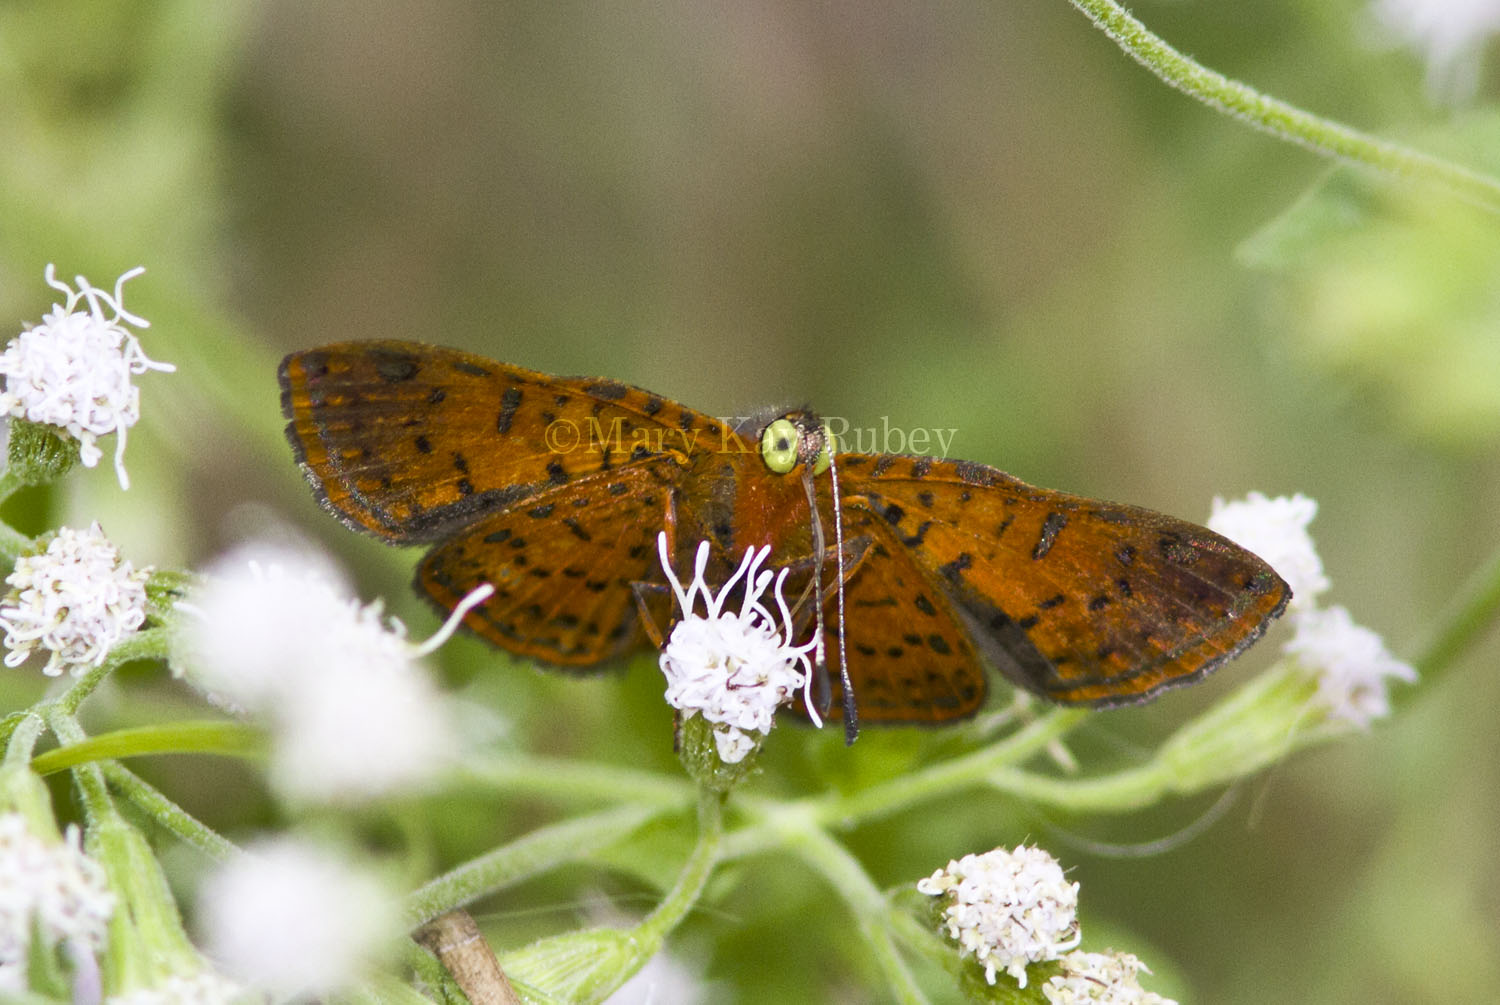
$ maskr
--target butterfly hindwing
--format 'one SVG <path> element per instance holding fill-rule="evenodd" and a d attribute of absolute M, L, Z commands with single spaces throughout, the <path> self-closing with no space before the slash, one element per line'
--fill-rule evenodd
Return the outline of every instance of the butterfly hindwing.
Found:
<path fill-rule="evenodd" d="M 1114 705 L 1144 700 L 1163 688 L 1198 678 L 1248 646 L 1284 607 L 1291 591 L 1260 558 L 1206 529 L 1157 513 L 1036 488 L 984 465 L 887 455 L 840 455 L 841 485 L 849 505 L 864 507 L 881 516 L 923 568 L 934 574 L 956 606 L 978 649 L 1016 683 L 1059 703 Z"/>
<path fill-rule="evenodd" d="M 650 469 L 638 467 L 595 473 L 538 494 L 520 505 L 485 519 L 431 551 L 417 567 L 416 587 L 444 610 L 451 610 L 464 596 L 483 583 L 494 585 L 496 594 L 465 616 L 465 625 L 489 641 L 515 653 L 555 665 L 588 668 L 643 643 L 632 583 L 660 579 L 655 538 L 670 505 L 670 488 Z"/>
<path fill-rule="evenodd" d="M 983 705 L 988 689 L 984 668 L 950 598 L 928 569 L 923 568 L 879 515 L 854 507 L 845 507 L 845 533 L 856 540 L 867 536 L 869 543 L 857 565 L 853 566 L 844 590 L 847 632 L 844 654 L 861 722 L 877 723 L 939 723 L 973 715 Z M 837 664 L 839 626 L 836 602 L 824 604 L 830 663 Z M 833 680 L 835 708 L 841 699 L 836 673 Z"/>
<path fill-rule="evenodd" d="M 457 350 L 393 341 L 339 343 L 286 356 L 279 371 L 288 437 L 320 501 L 348 525 L 396 544 L 438 539 L 471 522 L 591 473 L 635 465 L 679 461 L 695 443 L 717 442 L 729 434 L 722 423 L 638 388 L 603 379 L 553 377 Z"/>

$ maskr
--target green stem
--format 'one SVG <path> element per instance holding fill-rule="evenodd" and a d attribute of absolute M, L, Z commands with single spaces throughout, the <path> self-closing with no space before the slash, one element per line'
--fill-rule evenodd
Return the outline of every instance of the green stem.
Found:
<path fill-rule="evenodd" d="M 72 768 L 73 779 L 80 792 L 86 815 L 87 849 L 103 866 L 120 904 L 110 921 L 105 972 L 106 989 L 150 985 L 166 974 L 188 972 L 202 965 L 183 928 L 176 904 L 154 852 L 142 834 L 120 814 L 109 793 L 102 765 L 89 763 Z M 69 744 L 82 744 L 87 737 L 74 717 L 54 708 L 48 721 L 58 739 Z"/>
<path fill-rule="evenodd" d="M 1483 631 L 1493 625 L 1500 610 L 1500 550 L 1484 566 L 1475 572 L 1460 590 L 1425 643 L 1419 647 L 1415 665 L 1423 683 L 1429 683 L 1452 665 Z M 1396 695 L 1396 701 L 1410 700 L 1418 691 L 1414 688 L 1401 688 Z"/>
<path fill-rule="evenodd" d="M 74 784 L 78 787 L 88 826 L 93 827 L 119 822 L 118 814 L 110 798 L 102 772 L 96 764 L 82 764 L 73 769 Z M 48 722 L 55 735 L 65 744 L 82 743 L 86 738 L 81 726 L 70 714 L 53 707 L 48 716 Z"/>
<path fill-rule="evenodd" d="M 238 723 L 217 720 L 180 722 L 123 729 L 93 736 L 79 742 L 54 749 L 36 757 L 32 762 L 33 770 L 43 775 L 91 762 L 151 754 L 176 753 L 253 757 L 265 752 L 265 737 L 261 731 Z"/>
<path fill-rule="evenodd" d="M 1500 180 L 1311 114 L 1198 64 L 1158 37 L 1113 0 L 1069 0 L 1122 49 L 1165 82 L 1204 103 L 1279 138 L 1392 175 L 1432 183 L 1485 208 L 1500 212 Z"/>
<path fill-rule="evenodd" d="M 986 784 L 994 771 L 1023 761 L 1069 731 L 1091 713 L 1090 709 L 1057 709 L 1051 710 L 1005 739 L 968 755 L 929 767 L 852 794 L 822 797 L 810 801 L 817 823 L 827 826 L 845 826 L 900 810 L 920 800 L 946 795 L 957 789 Z"/>
<path fill-rule="evenodd" d="M 642 947 L 649 947 L 649 952 L 643 953 L 647 958 L 659 948 L 665 938 L 697 903 L 718 861 L 723 830 L 723 795 L 701 786 L 698 801 L 698 836 L 694 849 L 680 872 L 672 889 L 649 915 L 635 929 L 636 938 Z"/>
<path fill-rule="evenodd" d="M 1078 812 L 1119 811 L 1136 809 L 1159 801 L 1166 795 L 1186 796 L 1225 785 L 1266 768 L 1299 747 L 1340 734 L 1309 729 L 1310 704 L 1316 692 L 1316 682 L 1297 666 L 1285 660 L 1253 678 L 1177 730 L 1160 745 L 1148 762 L 1099 777 L 1055 778 L 1034 775 L 1005 766 L 989 774 L 987 783 L 1024 798 L 1051 803 Z"/>
<path fill-rule="evenodd" d="M 658 804 L 645 806 L 628 805 L 535 830 L 518 839 L 471 860 L 430 881 L 406 897 L 403 909 L 404 922 L 409 929 L 503 887 L 565 862 L 575 861 L 622 839 L 653 817 L 670 808 Z"/>
<path fill-rule="evenodd" d="M 113 762 L 106 762 L 101 766 L 107 782 L 126 799 L 146 814 L 158 825 L 177 836 L 215 861 L 227 861 L 240 853 L 238 848 L 125 767 Z"/>
<path fill-rule="evenodd" d="M 854 916 L 860 931 L 886 978 L 890 992 L 896 1001 L 913 1005 L 925 1005 L 927 1000 L 900 954 L 886 921 L 890 911 L 888 902 L 858 861 L 846 848 L 823 831 L 814 815 L 800 810 L 776 813 L 766 821 L 766 826 L 777 834 L 781 842 L 821 875 L 845 902 Z"/>
<path fill-rule="evenodd" d="M 31 760 L 33 749 L 47 726 L 43 716 L 34 710 L 28 710 L 17 720 L 7 741 L 5 761 L 8 765 L 14 764 L 25 765 Z"/>
<path fill-rule="evenodd" d="M 116 667 L 138 659 L 157 659 L 166 657 L 169 642 L 167 629 L 160 627 L 154 627 L 140 631 L 118 643 L 109 653 L 101 665 L 90 669 L 53 702 L 52 706 L 67 716 L 75 714 L 82 703 Z"/>

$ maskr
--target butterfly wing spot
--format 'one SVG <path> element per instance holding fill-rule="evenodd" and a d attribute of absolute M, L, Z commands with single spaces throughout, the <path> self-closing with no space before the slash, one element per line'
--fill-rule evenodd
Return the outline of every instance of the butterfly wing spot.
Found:
<path fill-rule="evenodd" d="M 955 559 L 939 567 L 938 572 L 942 577 L 952 583 L 958 583 L 962 580 L 964 572 L 972 566 L 973 562 L 972 555 L 967 552 L 961 552 Z"/>
<path fill-rule="evenodd" d="M 1042 524 L 1038 539 L 1031 556 L 1033 560 L 1041 560 L 1050 552 L 1060 531 L 1066 526 L 1068 518 L 1066 513 L 1054 511 L 1048 513 Z"/>
<path fill-rule="evenodd" d="M 518 385 L 512 384 L 505 389 L 501 396 L 501 403 L 495 426 L 497 433 L 504 435 L 509 433 L 523 398 L 523 393 Z"/>
<path fill-rule="evenodd" d="M 389 383 L 401 383 L 415 378 L 421 369 L 415 354 L 390 350 L 378 350 L 372 353 L 372 361 L 379 378 Z"/>
<path fill-rule="evenodd" d="M 628 391 L 626 385 L 612 380 L 598 380 L 589 382 L 584 385 L 585 393 L 598 398 L 613 401 L 617 401 L 625 397 Z"/>

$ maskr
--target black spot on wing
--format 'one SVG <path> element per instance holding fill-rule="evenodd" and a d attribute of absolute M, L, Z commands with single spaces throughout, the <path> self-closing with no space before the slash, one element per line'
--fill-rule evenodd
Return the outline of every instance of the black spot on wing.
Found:
<path fill-rule="evenodd" d="M 584 389 L 586 393 L 596 397 L 608 400 L 619 400 L 627 394 L 627 387 L 619 382 L 607 380 L 600 380 L 585 385 Z"/>
<path fill-rule="evenodd" d="M 1043 559 L 1053 546 L 1059 533 L 1067 525 L 1067 518 L 1066 514 L 1054 511 L 1049 513 L 1045 519 L 1037 542 L 1032 553 L 1032 559 L 1037 560 Z"/>
<path fill-rule="evenodd" d="M 408 353 L 385 350 L 373 350 L 370 356 L 381 379 L 389 383 L 397 383 L 409 380 L 416 376 L 420 368 L 415 356 Z"/>
<path fill-rule="evenodd" d="M 502 395 L 501 402 L 501 408 L 497 420 L 497 430 L 501 435 L 509 432 L 516 412 L 522 400 L 522 392 L 518 387 L 510 385 Z"/>
<path fill-rule="evenodd" d="M 938 572 L 950 582 L 957 583 L 961 581 L 963 572 L 972 566 L 972 556 L 967 552 L 961 552 L 954 560 L 939 567 Z"/>

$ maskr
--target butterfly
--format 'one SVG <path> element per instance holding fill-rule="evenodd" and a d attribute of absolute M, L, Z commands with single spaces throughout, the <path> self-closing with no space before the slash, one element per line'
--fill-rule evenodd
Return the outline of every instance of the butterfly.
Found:
<path fill-rule="evenodd" d="M 655 539 L 664 530 L 674 568 L 689 568 L 698 541 L 710 542 L 709 581 L 725 581 L 748 548 L 770 546 L 770 564 L 798 571 L 801 625 L 824 633 L 827 651 L 841 654 L 838 680 L 822 679 L 823 699 L 842 701 L 850 741 L 858 722 L 943 724 L 976 714 L 990 691 L 988 668 L 1051 702 L 1104 707 L 1140 702 L 1206 675 L 1253 643 L 1289 602 L 1290 588 L 1261 558 L 1207 529 L 1151 510 L 1037 488 L 984 464 L 919 456 L 838 452 L 828 426 L 808 411 L 788 411 L 733 425 L 647 391 L 608 379 L 552 376 L 451 349 L 393 340 L 338 343 L 287 355 L 279 370 L 287 436 L 319 502 L 346 525 L 393 545 L 430 545 L 416 571 L 416 589 L 447 611 L 484 582 L 496 591 L 463 619 L 466 627 L 503 649 L 555 667 L 589 672 L 658 641 L 664 579 Z"/>

